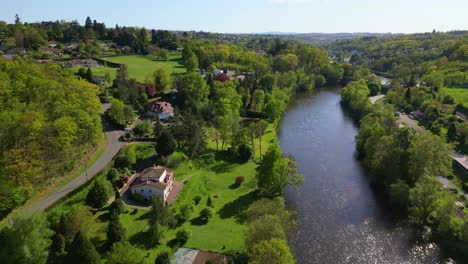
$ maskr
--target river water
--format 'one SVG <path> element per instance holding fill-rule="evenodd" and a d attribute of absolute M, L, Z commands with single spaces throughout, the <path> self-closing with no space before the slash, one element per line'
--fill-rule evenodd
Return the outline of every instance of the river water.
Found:
<path fill-rule="evenodd" d="M 298 211 L 298 230 L 292 234 L 289 242 L 299 263 L 373 263 L 377 264 L 396 263 L 441 263 L 439 248 L 434 244 L 417 240 L 415 231 L 408 223 L 393 219 L 389 211 L 379 200 L 369 185 L 365 172 L 355 157 L 355 137 L 358 131 L 356 125 L 340 106 L 339 87 L 316 90 L 313 94 L 301 94 L 296 97 L 281 121 L 279 141 L 284 154 L 292 156 L 296 160 L 299 172 L 304 175 L 305 179 L 299 190 L 287 189 L 285 193 L 287 206 Z"/>

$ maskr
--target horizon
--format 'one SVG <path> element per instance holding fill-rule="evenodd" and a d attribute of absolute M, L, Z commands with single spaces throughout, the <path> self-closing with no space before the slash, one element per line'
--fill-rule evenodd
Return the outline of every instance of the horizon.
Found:
<path fill-rule="evenodd" d="M 432 32 L 435 28 L 437 32 L 468 30 L 468 24 L 464 19 L 463 10 L 468 10 L 468 3 L 461 0 L 447 0 L 443 4 L 436 0 L 406 2 L 402 0 L 397 0 L 392 3 L 385 1 L 357 0 L 350 4 L 344 0 L 259 0 L 251 2 L 247 0 L 239 0 L 232 4 L 225 4 L 212 0 L 195 1 L 185 0 L 177 0 L 167 4 L 163 1 L 139 0 L 129 2 L 105 0 L 95 4 L 92 0 L 84 0 L 73 9 L 58 5 L 55 0 L 36 2 L 28 0 L 20 0 L 5 3 L 0 11 L 0 19 L 12 24 L 15 14 L 18 14 L 22 22 L 34 23 L 34 22 L 63 20 L 70 21 L 76 20 L 83 25 L 87 16 L 96 21 L 105 23 L 108 28 L 117 25 L 163 30 L 182 31 L 211 32 L 225 34 L 320 34 L 359 33 L 382 34 L 412 34 Z"/>

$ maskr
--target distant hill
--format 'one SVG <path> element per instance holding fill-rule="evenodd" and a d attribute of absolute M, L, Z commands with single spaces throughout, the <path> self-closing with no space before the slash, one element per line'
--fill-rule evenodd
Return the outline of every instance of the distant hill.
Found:
<path fill-rule="evenodd" d="M 363 37 L 376 36 L 400 35 L 402 34 L 382 33 L 368 33 L 364 32 L 352 33 L 295 33 L 269 32 L 267 33 L 258 33 L 258 35 L 281 37 L 291 38 L 298 39 L 319 44 L 329 44 L 341 40 L 345 40 Z"/>

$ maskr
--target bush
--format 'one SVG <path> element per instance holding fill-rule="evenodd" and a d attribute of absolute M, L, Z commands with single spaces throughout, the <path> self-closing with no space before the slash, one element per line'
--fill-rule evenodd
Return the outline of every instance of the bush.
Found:
<path fill-rule="evenodd" d="M 213 207 L 214 206 L 213 203 L 211 196 L 209 196 L 207 200 L 207 206 L 209 207 Z"/>
<path fill-rule="evenodd" d="M 118 177 L 119 173 L 117 169 L 115 168 L 111 168 L 108 172 L 107 176 L 107 180 L 111 182 L 112 183 L 113 183 L 118 180 Z"/>
<path fill-rule="evenodd" d="M 86 199 L 86 204 L 93 208 L 98 209 L 99 209 L 105 205 L 107 201 L 107 196 L 105 188 L 100 182 L 96 181 L 94 181 L 94 182 L 87 194 Z"/>
<path fill-rule="evenodd" d="M 179 224 L 181 224 L 189 219 L 191 215 L 193 210 L 193 206 L 190 204 L 186 204 L 182 206 L 181 207 L 179 213 L 177 217 L 179 221 Z"/>
<path fill-rule="evenodd" d="M 124 211 L 124 204 L 122 200 L 120 199 L 116 199 L 111 205 L 109 208 L 110 214 L 111 214 L 115 213 L 119 215 L 123 213 Z"/>
<path fill-rule="evenodd" d="M 137 193 L 131 193 L 129 196 L 130 200 L 132 200 L 134 202 L 141 204 L 147 204 L 148 202 L 148 200 L 143 196 Z"/>
<path fill-rule="evenodd" d="M 167 161 L 167 163 L 166 163 L 169 168 L 176 169 L 182 162 L 187 160 L 187 158 L 185 154 L 178 152 L 176 152 L 168 156 Z"/>
<path fill-rule="evenodd" d="M 176 240 L 178 241 L 179 245 L 184 245 L 188 240 L 190 236 L 190 233 L 188 231 L 184 230 L 179 230 L 176 234 Z"/>
<path fill-rule="evenodd" d="M 200 195 L 198 195 L 194 197 L 193 200 L 196 206 L 197 205 L 200 203 L 200 202 L 202 198 Z"/>
<path fill-rule="evenodd" d="M 243 176 L 237 176 L 235 179 L 235 185 L 240 186 L 241 186 L 241 184 L 245 181 L 245 177 Z"/>
<path fill-rule="evenodd" d="M 238 149 L 238 155 L 239 159 L 243 161 L 247 161 L 251 158 L 252 154 L 252 150 L 250 146 L 247 144 L 241 144 Z"/>

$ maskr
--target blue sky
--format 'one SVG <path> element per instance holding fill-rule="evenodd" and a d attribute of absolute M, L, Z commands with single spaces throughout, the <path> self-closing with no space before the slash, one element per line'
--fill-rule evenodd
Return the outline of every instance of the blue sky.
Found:
<path fill-rule="evenodd" d="M 326 0 L 233 0 L 229 1 L 201 0 L 87 0 L 72 1 L 41 0 L 9 0 L 0 5 L 0 20 L 12 22 L 17 12 L 23 21 L 32 22 L 64 19 L 68 21 L 77 19 L 82 25 L 87 15 L 112 27 L 116 24 L 131 26 L 143 26 L 147 28 L 178 30 L 189 30 L 236 33 L 267 32 L 277 31 L 286 32 L 395 32 L 405 33 L 452 30 L 457 29 L 468 29 L 468 0 Z"/>

